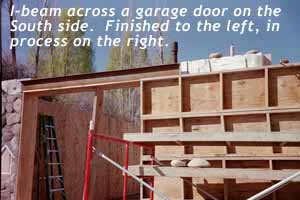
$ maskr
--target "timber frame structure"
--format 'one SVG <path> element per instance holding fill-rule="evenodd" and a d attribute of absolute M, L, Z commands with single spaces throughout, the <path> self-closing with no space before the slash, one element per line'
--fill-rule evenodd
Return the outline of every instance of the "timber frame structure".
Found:
<path fill-rule="evenodd" d="M 95 92 L 95 94 L 98 98 L 97 106 L 101 107 L 103 100 L 103 90 L 125 88 L 139 87 L 141 78 L 147 78 L 174 75 L 179 74 L 179 64 L 173 64 L 171 65 L 167 65 L 155 66 L 125 70 L 78 75 L 53 78 L 40 79 L 23 81 L 23 99 L 22 116 L 21 131 L 19 149 L 19 155 L 17 179 L 17 189 L 16 200 L 31 200 L 33 193 L 34 161 L 36 145 L 37 126 L 38 108 L 38 101 L 39 97 L 50 96 L 73 93 L 88 92 Z M 96 115 L 96 119 L 100 119 Z"/>
<path fill-rule="evenodd" d="M 34 159 L 36 144 L 38 105 L 38 101 L 39 97 L 82 92 L 94 92 L 98 99 L 97 106 L 101 107 L 103 102 L 103 90 L 126 88 L 141 88 L 141 117 L 142 123 L 141 132 L 153 132 L 155 126 L 162 127 L 161 123 L 166 123 L 167 127 L 174 125 L 180 129 L 173 129 L 169 132 L 192 132 L 193 130 L 184 125 L 198 123 L 196 118 L 203 117 L 208 117 L 208 123 L 213 124 L 218 120 L 222 126 L 221 131 L 230 131 L 236 119 L 232 115 L 250 115 L 260 119 L 260 115 L 264 115 L 267 122 L 267 132 L 272 131 L 270 115 L 275 115 L 274 121 L 282 116 L 277 116 L 278 113 L 300 113 L 300 99 L 291 99 L 283 97 L 283 99 L 274 98 L 271 93 L 278 95 L 278 90 L 273 87 L 272 82 L 275 76 L 292 76 L 298 80 L 300 79 L 300 63 L 293 64 L 265 66 L 256 68 L 241 69 L 232 71 L 214 72 L 208 74 L 188 75 L 181 75 L 180 68 L 178 64 L 156 66 L 125 70 L 71 76 L 23 81 L 23 97 L 22 120 L 20 143 L 19 164 L 17 178 L 17 200 L 28 200 L 32 199 L 33 189 Z M 238 85 L 246 85 L 253 84 L 265 95 L 251 97 L 248 102 L 248 106 L 243 105 L 244 100 L 231 101 L 237 93 L 227 96 L 223 89 L 233 83 L 230 81 L 241 77 L 246 79 L 250 76 L 250 81 L 243 81 Z M 215 92 L 219 98 L 217 102 L 214 98 L 209 105 L 205 105 L 199 106 L 193 103 L 183 103 L 183 98 L 197 98 L 189 96 L 192 94 L 184 95 L 185 87 L 192 91 L 191 83 L 217 83 L 217 87 L 211 86 L 204 86 L 208 91 Z M 152 101 L 157 101 L 156 97 L 152 98 L 150 94 L 143 91 L 155 91 L 151 88 L 163 86 L 165 84 L 167 89 L 174 93 L 174 97 L 173 102 L 162 108 L 159 104 L 154 105 Z M 227 150 L 225 146 L 225 154 L 235 152 L 237 148 L 232 148 L 231 141 L 224 142 L 227 146 Z M 194 152 L 189 146 L 176 149 L 182 149 L 185 153 Z M 170 160 L 170 157 L 164 158 L 165 155 L 154 155 L 163 160 Z M 202 108 L 206 109 L 219 108 L 215 111 L 208 110 L 203 113 Z M 146 163 L 148 158 L 145 152 L 142 161 Z M 197 80 L 198 75 L 204 78 L 201 81 Z M 223 165 L 226 158 L 220 158 Z M 300 91 L 294 91 L 296 95 L 300 95 Z M 228 157 L 228 159 L 237 159 L 237 157 Z M 257 103 L 254 98 L 262 100 Z M 228 120 L 230 125 L 226 126 L 226 120 Z M 276 145 L 272 150 L 277 151 Z M 264 87 L 257 87 L 263 83 Z M 279 105 L 283 102 L 287 102 L 287 104 Z M 161 100 L 164 98 L 170 98 L 164 95 Z M 276 158 L 271 158 L 266 160 L 278 159 Z M 269 169 L 272 169 L 272 161 Z M 299 86 L 293 85 L 294 89 Z M 156 111 L 165 112 L 163 114 Z M 148 173 L 152 173 L 150 168 Z"/>

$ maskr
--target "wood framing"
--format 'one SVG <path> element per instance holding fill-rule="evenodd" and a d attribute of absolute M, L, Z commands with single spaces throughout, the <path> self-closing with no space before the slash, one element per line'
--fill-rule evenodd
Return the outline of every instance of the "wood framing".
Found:
<path fill-rule="evenodd" d="M 215 142 L 220 142 L 222 143 L 227 142 L 246 143 L 250 142 L 257 143 L 300 143 L 300 134 L 284 132 L 273 133 L 255 132 L 207 132 L 199 134 L 195 132 L 171 133 L 167 133 L 161 132 L 163 133 L 141 133 L 143 134 L 135 133 L 125 133 L 123 136 L 125 140 L 141 143 L 160 145 L 161 144 L 174 145 L 178 145 L 178 142 L 185 144 L 192 143 Z"/>
<path fill-rule="evenodd" d="M 141 87 L 141 124 L 142 132 L 168 133 L 189 132 L 221 132 L 225 131 L 236 132 L 285 132 L 298 134 L 300 129 L 300 91 L 299 87 L 300 71 L 300 62 L 295 64 L 277 65 L 209 73 L 205 74 L 181 75 L 178 64 L 117 71 L 113 72 L 105 72 L 46 79 L 23 81 L 23 104 L 19 164 L 17 182 L 17 200 L 32 200 L 34 159 L 36 140 L 36 131 L 38 108 L 37 102 L 40 96 L 46 96 L 91 91 L 133 87 Z M 300 153 L 298 146 L 291 147 L 284 144 L 272 146 L 238 147 L 230 142 L 223 146 L 208 147 L 196 146 L 157 146 L 155 150 L 157 156 L 190 154 L 200 155 L 204 152 L 208 154 L 224 153 L 249 154 L 256 156 L 260 154 L 269 155 L 278 153 L 290 156 Z M 170 192 L 171 198 L 180 199 L 184 196 L 195 196 L 195 198 L 202 198 L 200 194 L 193 190 L 193 195 L 189 194 L 190 190 L 183 186 L 183 181 L 179 178 L 155 177 L 155 186 Z M 279 160 L 270 160 L 269 170 L 284 169 L 299 169 L 298 165 L 295 165 L 293 161 Z M 244 191 L 242 187 L 235 187 L 234 182 L 230 179 L 226 199 L 241 199 L 237 194 L 248 195 L 241 192 L 231 192 L 232 188 L 238 188 Z M 219 196 L 223 197 L 224 187 L 223 178 L 207 180 L 216 183 L 209 189 L 215 187 Z M 245 163 L 224 161 L 220 166 L 226 170 L 228 166 L 241 164 L 246 167 Z M 264 183 L 261 187 L 247 186 L 251 192 L 255 192 L 271 183 Z M 289 187 L 291 192 L 298 195 L 294 188 L 299 188 L 298 184 Z M 276 193 L 278 199 L 285 199 L 285 195 L 280 192 Z M 203 179 L 192 179 L 193 182 L 203 182 Z M 172 185 L 166 184 L 172 181 Z M 257 165 L 266 166 L 259 163 Z"/>
<path fill-rule="evenodd" d="M 58 145 L 59 145 L 60 157 L 63 163 L 62 167 L 64 174 L 64 187 L 68 199 L 77 200 L 82 199 L 83 186 L 84 180 L 84 173 L 85 155 L 87 136 L 87 128 L 91 119 L 92 113 L 86 110 L 82 110 L 75 105 L 66 105 L 62 103 L 52 102 L 48 102 L 43 100 L 39 100 L 39 114 L 48 115 L 53 116 L 56 129 Z M 122 182 L 118 181 L 122 177 L 122 173 L 116 169 L 112 169 L 106 161 L 94 157 L 91 168 L 91 185 L 89 195 L 89 199 L 99 199 L 99 193 L 103 199 L 116 198 L 122 196 Z M 102 96 L 101 91 L 97 91 L 97 101 L 99 108 L 96 113 L 97 122 L 95 128 L 98 133 L 110 135 L 117 137 L 121 137 L 126 130 L 139 131 L 138 126 L 129 121 L 108 115 L 101 111 L 101 106 Z M 123 160 L 124 149 L 121 145 L 110 143 L 106 141 L 94 140 L 94 146 L 104 152 L 117 162 L 122 164 Z M 139 160 L 139 152 L 138 148 L 130 148 L 130 164 L 138 164 Z M 128 193 L 132 194 L 138 192 L 138 185 L 133 180 L 129 180 L 128 185 Z M 40 199 L 45 199 L 45 186 L 43 180 L 40 184 L 40 189 L 39 193 L 34 190 L 34 200 L 38 194 Z M 104 188 L 102 182 L 106 183 Z M 43 174 L 42 170 L 39 175 Z M 42 165 L 44 161 L 40 161 Z M 37 181 L 37 177 L 33 180 Z M 43 170 L 43 168 L 38 169 Z"/>
<path fill-rule="evenodd" d="M 31 200 L 33 192 L 34 160 L 36 141 L 37 118 L 38 112 L 38 98 L 42 96 L 47 96 L 92 91 L 92 92 L 99 91 L 106 89 L 124 88 L 133 87 L 139 87 L 140 81 L 143 78 L 177 75 L 179 74 L 179 65 L 175 64 L 169 65 L 155 66 L 133 69 L 108 72 L 102 72 L 89 74 L 68 76 L 62 77 L 31 80 L 22 81 L 23 87 L 23 101 L 22 120 L 19 149 L 20 153 L 18 164 L 16 200 Z M 101 103 L 99 100 L 99 106 Z M 98 92 L 100 96 L 102 95 Z"/>
<path fill-rule="evenodd" d="M 242 169 L 236 168 L 232 169 L 226 168 L 228 169 L 200 168 L 176 167 L 171 167 L 149 166 L 140 166 L 130 166 L 128 170 L 138 176 L 146 176 L 169 177 L 181 177 L 186 178 L 190 177 L 213 178 L 243 179 L 266 180 L 281 180 L 286 178 L 292 175 L 299 170 L 281 170 L 259 169 Z M 293 179 L 294 182 L 300 182 L 300 177 Z"/>
<path fill-rule="evenodd" d="M 23 91 L 27 93 L 38 93 L 40 96 L 45 95 L 51 95 L 71 93 L 84 92 L 89 91 L 93 91 L 98 88 L 105 89 L 111 89 L 126 88 L 139 87 L 139 83 L 140 79 L 144 78 L 166 76 L 171 75 L 175 75 L 179 73 L 179 64 L 174 64 L 170 65 L 165 65 L 148 67 L 113 71 L 79 75 L 51 78 L 22 81 L 23 86 Z"/>
<path fill-rule="evenodd" d="M 300 156 L 294 155 L 295 156 L 277 155 L 269 155 L 263 156 L 243 155 L 236 155 L 232 154 L 220 155 L 207 156 L 207 155 L 183 154 L 185 155 L 165 156 L 156 156 L 155 158 L 160 161 L 164 162 L 165 161 L 169 161 L 173 160 L 178 159 L 182 160 L 187 159 L 201 158 L 210 161 L 215 161 L 213 160 L 221 161 L 225 160 L 226 161 L 232 160 L 236 161 L 247 160 L 245 161 L 258 160 L 268 160 L 266 161 L 273 160 L 278 160 L 280 161 L 289 160 L 291 161 L 300 160 Z M 145 155 L 141 158 L 145 161 L 149 161 L 152 160 L 150 156 L 146 155 Z"/>
<path fill-rule="evenodd" d="M 28 200 L 32 199 L 32 195 L 34 172 L 35 146 L 36 146 L 37 127 L 38 107 L 38 97 L 33 94 L 23 94 L 22 118 L 21 131 L 19 149 L 18 171 L 17 174 L 16 197 L 19 200 L 24 199 Z"/>
<path fill-rule="evenodd" d="M 126 135 L 126 139 L 155 144 L 155 156 L 168 166 L 170 160 L 177 158 L 195 158 L 203 156 L 209 160 L 214 167 L 225 170 L 232 167 L 239 168 L 266 168 L 271 170 L 282 169 L 300 169 L 299 163 L 300 151 L 299 143 L 300 129 L 300 64 L 277 65 L 197 74 L 183 74 L 154 78 L 146 78 L 141 80 L 141 122 L 142 126 L 141 135 Z M 192 189 L 186 184 L 186 180 L 192 181 L 193 184 L 200 185 L 220 199 L 244 199 L 271 185 L 270 180 L 258 184 L 255 180 L 239 179 L 232 177 L 198 178 L 187 177 L 183 179 L 174 177 L 155 177 L 155 185 L 173 199 L 204 199 L 208 197 L 196 189 Z M 300 194 L 295 188 L 300 186 L 298 182 L 284 190 L 295 194 L 287 197 L 283 192 L 276 192 L 271 199 L 291 199 Z M 149 164 L 149 153 L 144 150 L 141 163 L 145 165 Z M 281 142 L 290 138 L 294 142 L 290 143 Z M 150 197 L 146 194 L 142 197 L 146 199 Z M 237 184 L 241 181 L 248 184 Z"/>

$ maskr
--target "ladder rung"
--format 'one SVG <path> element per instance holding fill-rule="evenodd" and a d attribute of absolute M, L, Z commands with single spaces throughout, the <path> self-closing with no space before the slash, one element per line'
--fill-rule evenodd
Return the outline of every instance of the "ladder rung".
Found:
<path fill-rule="evenodd" d="M 56 128 L 52 125 L 45 125 L 46 128 Z"/>
<path fill-rule="evenodd" d="M 57 150 L 48 150 L 48 153 L 56 153 L 60 151 Z"/>
<path fill-rule="evenodd" d="M 60 188 L 56 189 L 50 189 L 50 192 L 57 192 L 64 191 L 64 188 Z"/>
<path fill-rule="evenodd" d="M 63 176 L 50 176 L 47 178 L 52 179 L 59 178 L 63 178 Z"/>
<path fill-rule="evenodd" d="M 47 140 L 56 140 L 58 139 L 54 138 L 47 137 Z"/>
<path fill-rule="evenodd" d="M 48 163 L 48 165 L 62 165 L 64 163 Z"/>
<path fill-rule="evenodd" d="M 46 177 L 40 177 L 40 181 L 46 179 L 49 183 L 49 185 L 47 188 L 47 191 L 52 194 L 50 194 L 50 199 L 53 197 L 55 192 L 58 192 L 65 197 L 62 199 L 66 199 L 65 190 L 63 184 L 64 186 L 64 178 L 62 174 L 61 167 L 64 163 L 60 163 L 59 158 L 59 154 L 58 156 L 59 151 L 57 143 L 57 139 L 55 135 L 55 127 L 53 123 L 53 118 L 51 117 L 47 118 L 47 117 L 40 122 L 43 127 L 43 139 L 44 147 L 47 151 L 46 156 L 47 163 L 45 163 L 48 171 L 50 167 L 51 169 L 51 173 Z M 53 183 L 60 182 L 62 188 L 53 188 L 49 187 L 49 186 L 55 184 Z M 54 166 L 59 169 L 58 173 L 53 174 L 53 166 Z M 56 152 L 56 161 L 52 161 L 52 158 L 55 154 Z M 47 160 L 49 159 L 48 156 L 51 160 Z"/>

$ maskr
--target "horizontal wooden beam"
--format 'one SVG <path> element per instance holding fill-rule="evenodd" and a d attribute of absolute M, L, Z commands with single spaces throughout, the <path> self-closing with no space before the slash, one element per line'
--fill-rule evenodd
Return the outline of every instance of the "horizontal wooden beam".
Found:
<path fill-rule="evenodd" d="M 163 155 L 155 156 L 156 159 L 160 161 L 169 161 L 177 159 L 190 159 L 201 158 L 210 161 L 243 161 L 241 160 L 250 161 L 254 160 L 261 161 L 267 161 L 271 160 L 276 161 L 287 161 L 285 160 L 296 161 L 296 160 L 300 161 L 300 156 L 280 155 L 266 155 L 262 156 L 246 155 L 228 155 L 219 156 L 221 155 L 212 156 L 202 155 L 190 154 L 187 154 L 183 155 L 169 155 L 171 156 Z M 147 155 L 143 155 L 142 158 L 143 161 L 152 161 L 151 156 Z"/>
<path fill-rule="evenodd" d="M 219 111 L 205 112 L 183 112 L 164 114 L 149 114 L 143 115 L 140 117 L 144 120 L 148 120 L 167 119 L 185 118 L 206 117 L 212 117 L 221 115 L 226 116 L 246 115 L 257 114 L 263 114 L 268 113 L 272 114 L 277 113 L 287 113 L 300 112 L 300 108 L 298 107 L 270 107 L 266 108 L 238 109 L 231 109 Z"/>
<path fill-rule="evenodd" d="M 212 142 L 212 145 L 218 145 L 218 143 L 230 142 L 235 143 L 247 143 L 244 145 L 256 145 L 251 143 L 258 143 L 260 146 L 264 143 L 268 143 L 271 145 L 274 143 L 300 143 L 300 133 L 278 132 L 217 132 L 207 133 L 185 132 L 181 133 L 125 133 L 123 136 L 124 139 L 134 142 L 145 143 L 149 143 L 157 145 L 173 145 L 194 143 L 200 145 L 204 143 L 207 145 L 208 142 Z"/>
<path fill-rule="evenodd" d="M 133 173 L 138 176 L 146 176 L 169 177 L 191 177 L 212 178 L 241 179 L 268 180 L 268 181 L 272 180 L 277 181 L 282 180 L 299 171 L 300 170 L 280 170 L 260 169 L 246 168 L 248 169 L 234 168 L 225 168 L 227 169 L 221 168 L 199 168 L 177 167 L 170 167 L 148 166 L 140 166 L 129 166 L 129 171 Z M 295 182 L 300 182 L 300 177 L 298 177 L 293 180 Z"/>
<path fill-rule="evenodd" d="M 112 89 L 119 88 L 138 87 L 140 79 L 145 78 L 158 77 L 162 76 L 177 75 L 179 74 L 179 64 L 172 64 L 170 65 L 165 65 L 148 67 L 131 69 L 112 71 L 78 75 L 69 76 L 52 78 L 41 79 L 31 80 L 22 81 L 23 87 L 23 91 L 29 93 L 39 93 L 39 95 L 49 95 L 49 92 L 52 92 L 51 95 L 66 93 L 81 92 L 92 90 L 97 87 L 101 87 L 101 89 Z"/>
<path fill-rule="evenodd" d="M 258 71 L 264 71 L 265 69 L 274 70 L 286 68 L 289 68 L 300 67 L 300 63 L 292 63 L 288 64 L 284 64 L 286 65 L 279 64 L 275 65 L 271 65 L 256 67 L 242 68 L 226 70 L 214 71 L 213 72 L 197 73 L 185 74 L 179 75 L 184 79 L 186 79 L 196 77 L 201 77 L 212 76 L 222 74 L 242 73 L 245 72 L 245 73 L 249 72 Z M 146 78 L 141 79 L 141 81 L 146 82 L 163 80 L 174 79 L 178 78 L 179 76 L 163 76 L 165 77 Z"/>
<path fill-rule="evenodd" d="M 24 91 L 24 93 L 33 94 L 40 96 L 52 96 L 66 94 L 72 93 L 89 92 L 94 92 L 98 90 L 96 89 L 105 90 L 117 89 L 132 88 L 139 87 L 139 82 L 138 80 L 136 81 L 126 81 L 112 82 L 104 83 L 100 82 L 95 84 L 88 84 L 80 86 L 71 86 L 59 87 L 55 88 L 55 87 L 48 89 L 49 88 L 33 90 L 28 90 Z"/>

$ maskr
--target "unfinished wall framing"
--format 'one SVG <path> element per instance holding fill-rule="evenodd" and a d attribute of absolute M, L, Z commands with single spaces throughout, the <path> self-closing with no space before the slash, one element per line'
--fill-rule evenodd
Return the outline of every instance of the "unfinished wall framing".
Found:
<path fill-rule="evenodd" d="M 103 90 L 127 88 L 139 88 L 140 79 L 145 78 L 175 75 L 179 73 L 179 64 L 173 64 L 171 65 L 152 66 L 148 67 L 108 72 L 102 72 L 89 74 L 77 75 L 62 77 L 41 79 L 22 81 L 23 87 L 22 125 L 21 125 L 20 144 L 17 179 L 16 200 L 30 200 L 34 198 L 34 177 L 35 155 L 37 139 L 37 119 L 39 111 L 39 97 L 48 96 L 52 96 L 64 94 L 86 92 L 93 92 L 97 97 L 97 110 L 101 109 L 103 102 Z M 96 132 L 108 129 L 106 125 L 108 123 L 101 117 L 101 113 L 97 112 L 96 117 L 98 126 L 96 126 Z M 112 187 L 105 188 L 101 191 L 109 191 L 108 197 L 114 197 L 119 194 L 111 194 L 114 192 L 111 188 L 115 186 L 119 188 L 120 184 L 119 181 L 114 178 L 111 182 Z M 108 133 L 113 135 L 116 134 L 121 137 L 117 132 L 117 125 L 113 125 L 118 122 L 111 122 L 113 128 Z M 95 181 L 102 184 L 101 173 L 99 174 L 97 180 L 95 176 L 90 180 L 97 185 Z M 81 198 L 79 188 L 82 189 L 83 185 L 76 185 L 76 197 Z M 84 140 L 84 136 L 81 135 L 68 142 L 75 141 L 78 139 Z M 100 197 L 94 193 L 90 193 L 91 199 Z M 116 174 L 116 170 L 109 170 L 109 174 Z M 115 160 L 121 160 L 121 157 L 115 156 Z M 87 134 L 88 130 L 88 126 L 86 126 L 86 130 L 83 134 Z M 86 141 L 82 141 L 81 145 L 85 146 Z M 95 188 L 95 191 L 99 191 L 101 188 Z M 73 148 L 77 148 L 75 144 Z M 99 163 L 95 165 L 99 167 Z M 109 169 L 106 165 L 105 169 Z"/>
<path fill-rule="evenodd" d="M 203 74 L 183 75 L 142 79 L 140 83 L 141 89 L 141 132 L 166 133 L 193 132 L 201 133 L 210 132 L 258 132 L 271 132 L 275 134 L 280 131 L 290 132 L 296 134 L 300 134 L 300 66 L 290 65 L 292 66 L 270 66 L 229 71 L 217 72 Z M 251 168 L 276 170 L 277 169 L 300 169 L 300 146 L 287 146 L 283 144 L 277 144 L 267 146 L 261 145 L 243 145 L 227 143 L 227 145 L 210 146 L 200 145 L 156 146 L 155 157 L 164 162 L 177 158 L 205 157 L 212 162 L 212 168 Z M 271 185 L 274 181 L 269 180 L 265 181 L 244 179 L 202 178 L 188 177 L 184 178 L 168 177 L 155 177 L 155 187 L 173 199 L 209 199 L 207 195 L 187 184 L 187 180 L 196 184 L 219 199 L 245 199 Z M 264 199 L 300 199 L 300 183 L 292 183 L 292 184 Z M 142 155 L 142 164 L 149 164 L 149 152 L 143 150 Z M 149 194 L 145 193 L 141 196 L 145 199 L 149 198 Z"/>
<path fill-rule="evenodd" d="M 300 71 L 300 63 L 284 65 L 269 66 L 231 71 L 192 75 L 179 75 L 179 65 L 169 65 L 136 69 L 48 79 L 24 81 L 23 94 L 22 123 L 20 142 L 20 151 L 17 181 L 17 200 L 31 200 L 33 195 L 34 160 L 36 141 L 37 116 L 39 111 L 39 97 L 44 96 L 91 91 L 100 97 L 103 90 L 123 88 L 140 87 L 141 91 L 141 132 L 185 132 L 189 131 L 199 133 L 223 131 L 243 132 L 248 131 L 267 131 L 275 134 L 279 131 L 293 132 L 299 135 L 300 125 L 300 91 L 299 87 Z M 278 169 L 299 169 L 300 155 L 299 146 L 275 145 L 253 147 L 249 146 L 241 146 L 235 143 L 227 143 L 227 145 L 209 146 L 202 145 L 170 146 L 161 145 L 156 148 L 156 157 L 166 163 L 172 158 L 191 158 L 201 156 L 212 162 L 212 168 L 205 171 L 212 176 L 206 179 L 186 176 L 182 179 L 173 176 L 181 173 L 186 174 L 185 169 L 166 171 L 172 172 L 173 177 L 155 177 L 155 186 L 168 195 L 173 199 L 207 199 L 206 195 L 190 186 L 186 181 L 191 181 L 221 199 L 241 199 L 257 192 L 270 185 L 272 181 L 251 181 L 246 179 L 247 175 L 239 168 L 249 168 L 249 172 L 254 176 L 275 177 L 277 181 L 289 173 L 284 170 L 278 174 L 273 173 Z M 299 199 L 299 183 L 292 183 L 278 192 L 268 199 Z M 234 169 L 234 171 L 227 171 L 225 178 L 213 176 L 217 170 L 222 174 L 224 169 Z M 142 162 L 146 165 L 149 161 L 149 152 L 144 151 Z M 239 175 L 238 179 L 232 178 L 233 173 Z M 195 170 L 196 175 L 204 172 Z M 100 99 L 97 105 L 101 107 L 102 103 Z"/>
<path fill-rule="evenodd" d="M 85 153 L 87 137 L 87 129 L 92 113 L 87 111 L 80 110 L 76 107 L 57 103 L 53 103 L 39 100 L 38 108 L 40 114 L 53 116 L 56 128 L 61 160 L 63 161 L 64 187 L 68 199 L 78 200 L 82 199 L 84 176 Z M 107 199 L 120 198 L 122 195 L 122 182 L 118 181 L 123 174 L 115 168 L 111 168 L 109 164 L 102 160 L 98 159 L 93 159 L 91 185 L 95 186 L 90 189 L 90 199 L 99 199 L 98 194 L 101 194 L 101 199 Z M 129 121 L 107 115 L 100 110 L 98 114 L 101 119 L 97 125 L 97 129 L 99 133 L 105 134 L 118 137 L 122 137 L 122 134 L 126 131 L 137 131 L 138 127 Z M 98 141 L 93 144 L 117 162 L 122 163 L 123 159 L 124 147 L 117 144 L 113 144 L 101 141 Z M 40 182 L 39 192 L 34 193 L 33 199 L 46 199 L 45 185 L 43 181 Z M 139 157 L 138 148 L 131 148 L 129 153 L 131 158 L 130 162 L 136 164 Z M 133 194 L 138 192 L 138 185 L 133 180 L 129 180 L 128 189 L 128 194 Z M 40 164 L 43 164 L 44 160 L 39 160 Z M 105 182 L 107 186 L 103 187 L 103 182 Z M 34 178 L 35 182 L 40 179 Z M 44 169 L 40 167 L 40 172 Z M 54 198 L 58 200 L 62 198 Z"/>

